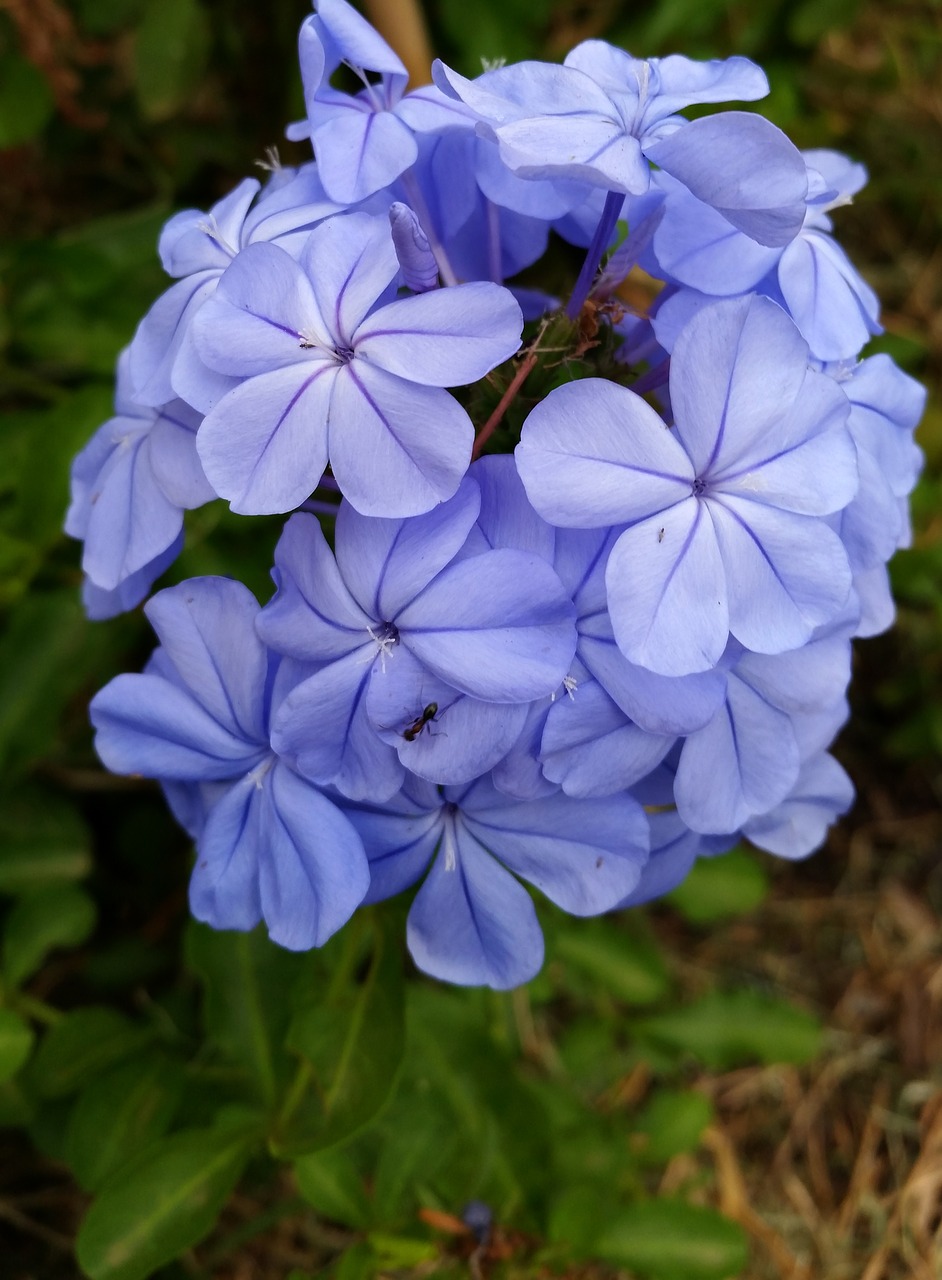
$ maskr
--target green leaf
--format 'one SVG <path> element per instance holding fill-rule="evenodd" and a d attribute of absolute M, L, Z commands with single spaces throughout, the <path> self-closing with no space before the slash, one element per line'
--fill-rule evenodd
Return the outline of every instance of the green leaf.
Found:
<path fill-rule="evenodd" d="M 13 986 L 19 986 L 38 969 L 49 952 L 57 948 L 78 946 L 88 938 L 94 928 L 96 920 L 96 907 L 89 895 L 78 886 L 66 884 L 46 888 L 24 896 L 15 905 L 7 918 L 3 941 L 3 969 L 6 980 Z"/>
<path fill-rule="evenodd" d="M 29 1079 L 32 1088 L 43 1097 L 54 1098 L 63 1097 L 80 1089 L 107 1067 L 140 1049 L 152 1039 L 153 1032 L 150 1027 L 136 1025 L 119 1013 L 106 1007 L 91 1006 L 68 1013 L 47 1032 L 30 1066 Z"/>
<path fill-rule="evenodd" d="M 744 913 L 754 909 L 766 898 L 769 887 L 768 877 L 756 858 L 743 849 L 734 849 L 724 855 L 698 859 L 685 879 L 667 898 L 692 923 L 703 924 Z"/>
<path fill-rule="evenodd" d="M 584 973 L 611 995 L 633 1005 L 653 1003 L 665 994 L 669 981 L 664 961 L 656 944 L 650 939 L 619 927 L 608 921 L 580 921 L 580 928 L 560 932 L 555 941 L 554 954 Z"/>
<path fill-rule="evenodd" d="M 597 1252 L 600 1257 L 631 1269 L 652 1280 L 729 1280 L 740 1272 L 748 1260 L 747 1241 L 739 1226 L 712 1210 L 671 1199 L 659 1199 L 632 1205 L 610 1222 L 597 1241 Z"/>
<path fill-rule="evenodd" d="M 749 1062 L 802 1064 L 811 1061 L 820 1049 L 821 1027 L 812 1015 L 784 1001 L 766 997 L 756 992 L 745 990 L 730 992 L 713 992 L 687 1007 L 636 1020 L 632 1029 L 638 1038 L 681 1054 L 690 1054 L 710 1070 L 721 1070 Z"/>
<path fill-rule="evenodd" d="M 665 1163 L 679 1153 L 696 1150 L 702 1134 L 713 1118 L 713 1110 L 709 1099 L 698 1091 L 658 1089 L 638 1117 L 631 1143 L 631 1150 L 647 1163 Z"/>
<path fill-rule="evenodd" d="M 0 1009 L 0 1083 L 9 1080 L 20 1068 L 30 1055 L 35 1035 L 28 1023 L 12 1010 Z"/>
<path fill-rule="evenodd" d="M 164 1134 L 177 1109 L 183 1089 L 184 1075 L 181 1064 L 161 1053 L 151 1052 L 108 1069 L 90 1083 L 79 1098 L 70 1118 L 65 1150 L 66 1159 L 80 1185 L 86 1190 L 95 1191 L 113 1171 L 136 1156 L 141 1149 Z"/>
<path fill-rule="evenodd" d="M 251 932 L 217 931 L 201 924 L 191 923 L 187 930 L 185 949 L 187 964 L 199 974 L 204 987 L 204 1016 L 207 1032 L 228 1058 L 250 1073 L 257 1096 L 268 1106 L 274 1104 L 283 1077 L 289 1072 L 291 1063 L 281 1048 L 291 1015 L 290 992 L 303 958 L 273 944 L 261 928 Z"/>
<path fill-rule="evenodd" d="M 294 1169 L 301 1194 L 321 1216 L 350 1227 L 363 1228 L 369 1223 L 371 1216 L 370 1206 L 365 1193 L 362 1179 L 349 1153 L 343 1149 L 333 1148 L 303 1155 L 295 1162 Z"/>
<path fill-rule="evenodd" d="M 436 1243 L 410 1236 L 396 1236 L 384 1233 L 372 1233 L 367 1237 L 375 1255 L 375 1266 L 382 1271 L 418 1267 L 425 1263 L 433 1262 L 439 1255 L 439 1249 Z"/>
<path fill-rule="evenodd" d="M 206 17 L 197 0 L 147 0 L 143 18 L 137 31 L 134 56 L 135 86 L 142 112 L 151 121 L 166 120 L 180 110 L 199 86 L 204 73 L 209 44 L 209 30 Z"/>
<path fill-rule="evenodd" d="M 23 786 L 3 796 L 0 802 L 0 893 L 15 894 L 81 879 L 91 868 L 91 842 L 88 830 L 75 808 L 52 791 L 36 786 Z"/>
<path fill-rule="evenodd" d="M 273 1150 L 282 1155 L 294 1155 L 333 1145 L 356 1132 L 380 1110 L 393 1088 L 404 1047 L 404 1013 L 401 953 L 387 930 L 381 928 L 373 916 L 373 950 L 368 971 L 359 985 L 343 987 L 318 1004 L 309 1005 L 298 1010 L 289 1029 L 288 1043 L 305 1061 L 316 1088 L 296 1100 L 289 1095 L 272 1142 Z"/>
<path fill-rule="evenodd" d="M 250 1152 L 253 1136 L 249 1131 L 184 1130 L 148 1146 L 133 1162 L 122 1165 L 103 1186 L 80 1228 L 76 1247 L 79 1263 L 92 1280 L 149 1280 L 156 1270 L 199 1241 L 211 1229 L 241 1173 Z"/>
<path fill-rule="evenodd" d="M 0 149 L 18 146 L 35 138 L 42 130 L 53 114 L 54 98 L 48 83 L 40 71 L 30 63 L 16 54 L 11 53 L 0 58 Z"/>

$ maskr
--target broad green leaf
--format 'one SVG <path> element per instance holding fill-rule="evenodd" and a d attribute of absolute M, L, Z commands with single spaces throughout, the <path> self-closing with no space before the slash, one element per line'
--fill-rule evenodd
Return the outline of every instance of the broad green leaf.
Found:
<path fill-rule="evenodd" d="M 375 1163 L 372 1189 L 376 1221 L 388 1226 L 405 1223 L 414 1218 L 417 1188 L 435 1186 L 441 1172 L 461 1163 L 460 1157 L 467 1154 L 467 1146 L 451 1112 L 437 1093 L 426 1087 L 420 1096 L 397 1097 L 383 1117 L 381 1127 L 382 1139 Z M 479 1137 L 488 1125 L 482 1115 Z"/>
<path fill-rule="evenodd" d="M 690 1054 L 710 1070 L 721 1070 L 749 1062 L 802 1064 L 812 1060 L 820 1049 L 821 1027 L 812 1015 L 784 1001 L 766 997 L 752 990 L 713 992 L 686 1007 L 636 1020 L 632 1028 L 637 1037 L 680 1054 Z"/>
<path fill-rule="evenodd" d="M 375 1253 L 366 1242 L 358 1242 L 344 1252 L 337 1264 L 332 1280 L 376 1280 L 377 1272 L 377 1261 Z M 297 1277 L 297 1280 L 314 1280 L 313 1277 Z"/>
<path fill-rule="evenodd" d="M 704 924 L 750 911 L 760 904 L 767 895 L 769 887 L 768 877 L 756 857 L 741 849 L 735 849 L 723 855 L 698 859 L 684 881 L 674 889 L 667 899 L 691 922 Z"/>
<path fill-rule="evenodd" d="M 281 1081 L 293 1065 L 281 1048 L 291 1015 L 290 992 L 303 959 L 272 943 L 261 928 L 250 932 L 220 931 L 192 922 L 188 925 L 185 945 L 187 964 L 197 972 L 204 986 L 204 1018 L 208 1034 L 230 1060 L 250 1074 L 258 1097 L 267 1105 L 274 1104 Z"/>
<path fill-rule="evenodd" d="M 52 115 L 54 108 L 54 98 L 47 80 L 37 68 L 16 54 L 8 53 L 0 59 L 0 149 L 18 146 L 35 138 L 42 130 Z"/>
<path fill-rule="evenodd" d="M 365 1193 L 362 1178 L 347 1150 L 336 1147 L 303 1155 L 294 1163 L 294 1171 L 301 1194 L 321 1216 L 350 1227 L 363 1228 L 369 1223 L 371 1216 L 370 1205 Z"/>
<path fill-rule="evenodd" d="M 739 1226 L 712 1210 L 671 1199 L 658 1199 L 639 1203 L 621 1211 L 607 1226 L 597 1241 L 597 1256 L 628 1268 L 651 1280 L 729 1280 L 739 1274 L 749 1258 L 747 1242 Z"/>
<path fill-rule="evenodd" d="M 139 1050 L 153 1038 L 153 1031 L 149 1027 L 135 1024 L 116 1011 L 106 1007 L 93 1006 L 69 1012 L 47 1032 L 30 1066 L 29 1081 L 32 1088 L 43 1097 L 54 1098 L 63 1097 L 80 1089 L 107 1067 Z"/>
<path fill-rule="evenodd" d="M 5 634 L 0 641 L 0 765 L 22 772 L 28 764 L 47 750 L 65 702 L 81 681 L 74 678 L 87 629 L 77 594 L 70 591 L 40 594 L 24 600 L 14 613 Z"/>
<path fill-rule="evenodd" d="M 16 1080 L 10 1079 L 0 1083 L 0 1129 L 18 1127 L 25 1127 L 29 1125 L 34 1115 L 31 1101 L 26 1095 Z"/>
<path fill-rule="evenodd" d="M 28 1058 L 33 1044 L 34 1036 L 31 1028 L 28 1023 L 12 1010 L 0 1009 L 0 1083 L 9 1080 L 20 1068 Z"/>
<path fill-rule="evenodd" d="M 632 1151 L 647 1163 L 665 1163 L 679 1153 L 696 1150 L 702 1134 L 713 1118 L 713 1109 L 707 1097 L 696 1091 L 658 1089 L 637 1118 L 631 1142 Z"/>
<path fill-rule="evenodd" d="M 410 1236 L 396 1236 L 378 1232 L 369 1234 L 368 1241 L 375 1254 L 375 1266 L 382 1271 L 417 1267 L 435 1261 L 440 1253 L 436 1243 Z"/>
<path fill-rule="evenodd" d="M 80 1185 L 86 1190 L 95 1191 L 113 1171 L 132 1158 L 144 1147 L 164 1134 L 177 1108 L 183 1088 L 184 1076 L 181 1064 L 161 1052 L 151 1052 L 108 1069 L 90 1083 L 80 1097 L 71 1115 L 66 1140 L 66 1159 Z"/>
<path fill-rule="evenodd" d="M 209 46 L 208 20 L 197 0 L 147 0 L 142 20 L 136 34 L 134 60 L 136 92 L 143 114 L 152 121 L 166 120 L 185 106 L 188 97 L 196 91 L 202 78 Z"/>
<path fill-rule="evenodd" d="M 620 1207 L 610 1188 L 584 1182 L 569 1187 L 552 1198 L 548 1215 L 548 1239 L 552 1244 L 564 1245 L 580 1258 L 594 1257 L 598 1239 L 617 1214 Z"/>
<path fill-rule="evenodd" d="M 90 834 L 76 809 L 55 792 L 45 788 L 24 785 L 0 797 L 0 893 L 16 894 L 81 879 L 91 868 Z"/>
<path fill-rule="evenodd" d="M 96 908 L 90 896 L 78 886 L 66 884 L 46 888 L 21 897 L 8 915 L 3 936 L 3 969 L 6 980 L 13 986 L 19 986 L 40 967 L 48 953 L 57 948 L 77 946 L 87 940 L 95 926 Z"/>
<path fill-rule="evenodd" d="M 404 1046 L 404 1017 L 401 954 L 389 931 L 381 928 L 373 916 L 373 950 L 368 971 L 360 983 L 342 988 L 328 999 L 298 1009 L 288 1034 L 288 1045 L 305 1060 L 313 1085 L 295 1105 L 290 1094 L 272 1139 L 273 1150 L 282 1155 L 295 1155 L 332 1145 L 354 1134 L 382 1108 L 394 1085 Z"/>
<path fill-rule="evenodd" d="M 237 1181 L 249 1155 L 253 1140 L 251 1133 L 206 1129 L 181 1131 L 146 1147 L 132 1163 L 125 1163 L 105 1183 L 82 1224 L 77 1241 L 78 1261 L 91 1280 L 149 1280 L 159 1268 L 199 1241 L 211 1229 Z"/>
<path fill-rule="evenodd" d="M 560 931 L 555 940 L 554 955 L 570 964 L 595 981 L 609 994 L 634 1005 L 653 1003 L 663 996 L 668 986 L 668 977 L 663 959 L 655 943 L 639 933 L 626 931 L 606 920 L 580 921 L 578 929 Z"/>

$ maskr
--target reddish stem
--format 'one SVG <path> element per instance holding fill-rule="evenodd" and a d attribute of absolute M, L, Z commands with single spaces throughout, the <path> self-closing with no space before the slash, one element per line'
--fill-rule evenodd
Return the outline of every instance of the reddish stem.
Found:
<path fill-rule="evenodd" d="M 472 460 L 476 459 L 502 420 L 507 410 L 519 392 L 524 382 L 538 361 L 538 351 L 532 348 L 523 359 L 512 380 L 505 391 L 495 409 L 475 437 L 472 452 Z"/>

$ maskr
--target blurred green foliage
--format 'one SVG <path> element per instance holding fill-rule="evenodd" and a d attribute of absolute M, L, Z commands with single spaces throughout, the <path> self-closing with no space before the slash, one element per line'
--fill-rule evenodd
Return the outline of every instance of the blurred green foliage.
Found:
<path fill-rule="evenodd" d="M 92 753 L 85 709 L 91 693 L 118 670 L 138 668 L 152 644 L 140 615 L 89 625 L 78 606 L 78 549 L 60 534 L 71 457 L 110 411 L 114 360 L 164 282 L 154 251 L 159 227 L 173 209 L 210 203 L 235 183 L 302 109 L 293 45 L 307 0 L 40 0 L 0 9 L 0 604 L 7 622 L 0 644 L 0 903 L 0 1122 L 23 1130 L 37 1150 L 66 1164 L 93 1202 L 78 1235 L 78 1264 L 92 1280 L 164 1278 L 211 1276 L 243 1241 L 301 1213 L 329 1225 L 300 1280 L 319 1274 L 354 1280 L 388 1270 L 464 1275 L 471 1255 L 508 1277 L 590 1261 L 652 1280 L 724 1280 L 747 1265 L 743 1231 L 705 1205 L 703 1180 L 655 1194 L 666 1163 L 697 1150 L 713 1116 L 708 1098 L 691 1086 L 693 1067 L 810 1060 L 819 1050 L 821 1031 L 811 1014 L 761 992 L 718 987 L 686 1000 L 643 915 L 573 923 L 542 907 L 550 960 L 530 989 L 507 996 L 438 988 L 403 971 L 401 903 L 372 913 L 316 954 L 289 955 L 259 935 L 218 934 L 185 921 L 189 850 L 152 787 L 103 775 Z M 888 335 L 878 345 L 938 390 L 939 284 L 931 264 L 942 236 L 936 95 L 942 25 L 931 0 L 768 0 L 636 0 L 428 0 L 434 49 L 469 75 L 487 58 L 559 57 L 577 40 L 602 35 L 640 55 L 753 56 L 767 68 L 774 89 L 763 109 L 802 146 L 839 146 L 869 164 L 873 180 L 838 230 L 886 302 Z M 862 647 L 853 737 L 862 791 L 895 757 L 907 785 L 923 785 L 928 755 L 942 751 L 942 423 L 937 400 L 920 432 L 929 466 L 914 503 L 915 545 L 894 563 L 899 632 Z M 176 576 L 233 571 L 263 595 L 279 521 L 238 521 L 218 504 L 193 514 Z M 769 882 L 755 856 L 739 851 L 700 865 L 669 907 L 701 929 L 760 904 Z M 488 1203 L 498 1226 L 487 1246 L 440 1224 L 474 1198 Z M 258 1214 L 196 1253 L 240 1179 Z M 651 1079 L 643 1101 L 619 1102 L 621 1087 L 641 1066 Z M 288 162 L 303 151 L 282 143 Z"/>

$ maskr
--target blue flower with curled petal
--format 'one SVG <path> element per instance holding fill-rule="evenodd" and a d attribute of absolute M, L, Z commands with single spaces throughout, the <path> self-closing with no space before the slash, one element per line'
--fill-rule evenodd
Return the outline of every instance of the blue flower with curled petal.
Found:
<path fill-rule="evenodd" d="M 144 775 L 163 782 L 197 840 L 197 859 L 189 890 L 192 914 L 217 928 L 246 930 L 265 920 L 272 940 L 294 951 L 319 946 L 347 920 L 366 894 L 369 874 L 361 840 L 347 819 L 318 788 L 302 778 L 271 750 L 268 727 L 272 706 L 279 696 L 278 660 L 267 651 L 255 632 L 258 603 L 242 584 L 216 577 L 188 581 L 157 594 L 145 608 L 161 643 L 144 675 L 120 674 L 91 701 L 91 717 L 97 731 L 96 748 L 104 763 L 115 772 Z"/>
<path fill-rule="evenodd" d="M 710 670 L 720 659 L 730 634 L 754 652 L 776 653 L 804 644 L 816 627 L 836 617 L 851 591 L 851 573 L 845 549 L 823 517 L 845 508 L 857 489 L 856 453 L 846 425 L 850 404 L 833 380 L 808 369 L 808 348 L 782 309 L 764 298 L 752 297 L 716 303 L 696 316 L 678 337 L 670 364 L 670 394 L 675 420 L 671 430 L 644 400 L 625 388 L 597 378 L 555 388 L 528 416 L 515 455 L 530 501 L 547 521 L 580 529 L 625 524 L 606 565 L 607 600 L 617 646 L 630 661 L 666 676 Z"/>
<path fill-rule="evenodd" d="M 786 245 L 801 226 L 808 183 L 800 153 L 779 129 L 753 113 L 725 112 L 689 123 L 675 113 L 692 104 L 764 97 L 769 88 L 763 71 L 745 58 L 699 63 L 677 55 L 662 59 L 640 60 L 601 41 L 590 40 L 575 48 L 561 65 L 527 61 L 488 72 L 471 82 L 438 62 L 432 68 L 437 85 L 475 110 L 498 145 L 505 166 L 529 179 L 569 179 L 621 194 L 643 194 L 650 186 L 650 161 L 673 176 L 732 223 L 763 244 Z"/>
<path fill-rule="evenodd" d="M 343 805 L 361 836 L 370 861 L 371 883 L 366 902 L 380 901 L 411 886 L 431 867 L 409 913 L 407 939 L 412 956 L 421 970 L 453 983 L 509 989 L 531 979 L 543 962 L 543 939 L 530 896 L 514 877 L 521 876 L 571 915 L 588 916 L 609 910 L 636 887 L 649 850 L 648 821 L 641 806 L 626 794 L 590 801 L 574 800 L 562 793 L 523 803 L 498 793 L 487 776 L 462 787 L 439 788 L 410 776 L 399 794 L 386 805 Z"/>
<path fill-rule="evenodd" d="M 175 557 L 182 544 L 183 511 L 200 506 L 217 496 L 202 471 L 196 449 L 196 433 L 201 416 L 179 399 L 157 408 L 139 405 L 131 399 L 128 350 L 119 358 L 114 417 L 105 422 L 74 460 L 71 477 L 72 500 L 65 522 L 66 533 L 84 542 L 82 566 L 89 585 L 86 604 L 94 617 L 106 617 L 137 604 L 153 581 Z"/>
<path fill-rule="evenodd" d="M 241 514 L 289 512 L 315 489 L 329 460 L 342 493 L 362 514 L 395 517 L 424 513 L 454 493 L 469 463 L 474 431 L 469 415 L 444 388 L 475 381 L 518 349 L 522 328 L 522 312 L 510 292 L 498 285 L 482 281 L 400 298 L 378 306 L 400 271 L 388 219 L 352 214 L 328 220 L 311 233 L 299 262 L 274 245 L 250 245 L 235 260 L 193 322 L 196 350 L 209 370 L 241 380 L 208 411 L 196 442 L 204 468 L 215 488 Z"/>
<path fill-rule="evenodd" d="M 419 152 L 414 132 L 445 128 L 459 122 L 470 128 L 472 114 L 431 85 L 405 95 L 408 75 L 402 61 L 362 16 L 344 0 L 317 0 L 316 13 L 303 22 L 299 36 L 299 54 L 308 119 L 290 125 L 287 134 L 291 140 L 310 138 L 316 154 L 318 169 L 326 191 L 338 202 L 353 205 L 390 184 L 414 164 Z M 330 76 L 343 63 L 362 81 L 364 88 L 353 96 L 330 87 Z"/>

